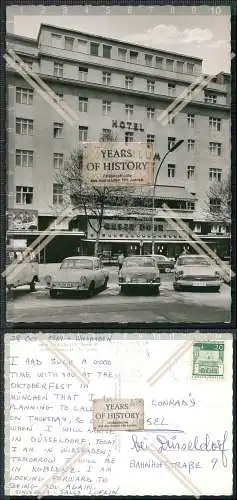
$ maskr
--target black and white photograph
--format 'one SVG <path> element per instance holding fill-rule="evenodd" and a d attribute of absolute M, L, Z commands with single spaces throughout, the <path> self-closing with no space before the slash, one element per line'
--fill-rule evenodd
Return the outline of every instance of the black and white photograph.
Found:
<path fill-rule="evenodd" d="M 206 5 L 188 6 L 32 6 L 12 6 L 7 8 L 6 68 L 7 74 L 7 171 L 8 181 L 6 286 L 7 290 L 7 320 L 9 324 L 29 323 L 123 324 L 174 323 L 202 324 L 229 323 L 231 318 L 231 157 L 231 61 L 235 55 L 231 53 L 230 9 L 225 6 L 214 7 Z"/>

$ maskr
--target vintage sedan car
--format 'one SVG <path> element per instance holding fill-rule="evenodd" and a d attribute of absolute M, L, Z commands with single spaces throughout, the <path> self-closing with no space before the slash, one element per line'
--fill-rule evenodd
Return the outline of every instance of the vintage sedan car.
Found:
<path fill-rule="evenodd" d="M 216 264 L 211 264 L 205 255 L 193 255 L 183 255 L 178 258 L 174 269 L 175 273 L 173 286 L 175 290 L 181 290 L 185 288 L 194 287 L 209 288 L 217 292 L 219 292 L 222 281 L 220 272 Z"/>
<path fill-rule="evenodd" d="M 119 284 L 121 288 L 121 292 L 124 293 L 130 290 L 140 288 L 145 288 L 151 290 L 154 294 L 159 294 L 160 282 L 160 275 L 155 258 L 151 256 L 133 256 L 125 258 L 122 268 L 119 273 Z"/>
<path fill-rule="evenodd" d="M 170 258 L 166 256 L 159 254 L 154 254 L 153 257 L 155 257 L 157 262 L 158 267 L 161 273 L 162 272 L 169 272 L 173 271 L 175 264 L 175 260 L 174 258 Z"/>
<path fill-rule="evenodd" d="M 101 290 L 106 288 L 108 283 L 109 277 L 108 272 L 103 269 L 103 266 L 99 258 L 82 256 L 70 257 L 64 259 L 59 268 L 50 279 L 48 283 L 50 296 L 52 299 L 61 293 L 68 291 L 81 292 L 85 293 L 90 299 L 97 290 Z"/>

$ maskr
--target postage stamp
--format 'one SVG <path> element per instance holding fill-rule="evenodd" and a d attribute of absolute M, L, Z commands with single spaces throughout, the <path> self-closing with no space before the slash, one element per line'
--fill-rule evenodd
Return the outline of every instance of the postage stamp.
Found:
<path fill-rule="evenodd" d="M 224 378 L 224 342 L 211 342 L 205 343 L 199 342 L 193 344 L 192 357 L 192 378 Z"/>
<path fill-rule="evenodd" d="M 144 430 L 144 399 L 97 399 L 93 401 L 93 430 L 96 431 L 137 430 Z"/>

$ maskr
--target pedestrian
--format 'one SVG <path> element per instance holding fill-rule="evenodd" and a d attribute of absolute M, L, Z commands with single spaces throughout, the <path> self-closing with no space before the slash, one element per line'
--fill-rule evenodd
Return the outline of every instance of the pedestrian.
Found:
<path fill-rule="evenodd" d="M 121 252 L 118 257 L 118 263 L 119 271 L 121 270 L 124 260 L 124 256 L 123 252 Z"/>

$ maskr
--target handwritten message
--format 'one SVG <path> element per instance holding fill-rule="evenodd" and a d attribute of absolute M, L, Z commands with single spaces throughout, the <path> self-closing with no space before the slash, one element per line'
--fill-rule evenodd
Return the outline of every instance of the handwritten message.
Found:
<path fill-rule="evenodd" d="M 149 377 L 177 351 L 185 340 L 117 340 L 111 335 L 68 335 L 47 334 L 13 335 L 8 334 L 5 339 L 6 377 L 5 402 L 5 454 L 7 458 L 5 470 L 6 495 L 36 495 L 40 497 L 49 495 L 86 496 L 188 494 L 232 494 L 232 340 L 225 337 L 225 378 L 220 381 L 192 379 L 192 348 L 168 367 L 163 376 L 154 386 L 149 385 Z M 144 412 L 142 426 L 126 430 L 114 430 L 114 420 L 106 419 L 106 430 L 93 429 L 93 411 L 98 413 L 98 399 L 100 412 L 112 401 L 108 411 L 114 413 L 114 401 L 123 402 L 124 410 L 128 411 L 125 402 L 137 401 Z"/>

